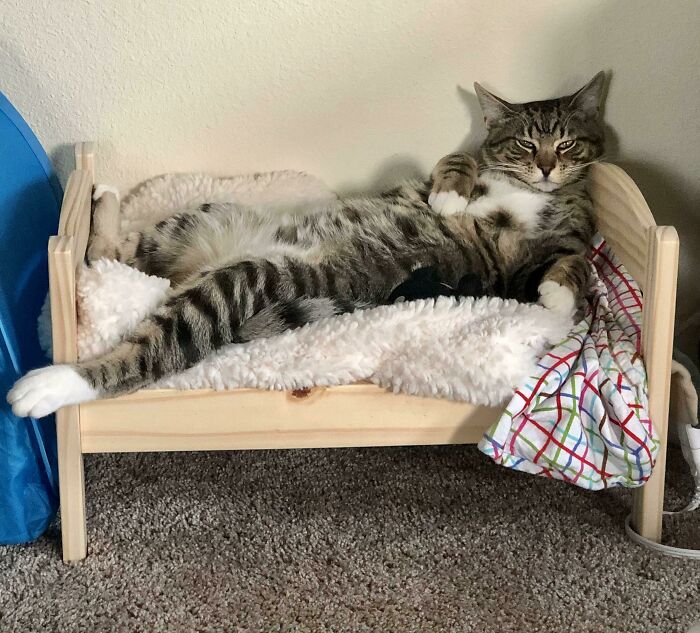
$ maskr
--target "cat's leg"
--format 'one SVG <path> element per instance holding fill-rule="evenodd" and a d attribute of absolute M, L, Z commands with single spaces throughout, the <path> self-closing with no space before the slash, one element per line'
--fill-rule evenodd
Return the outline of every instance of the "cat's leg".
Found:
<path fill-rule="evenodd" d="M 16 415 L 38 417 L 50 414 L 62 406 L 130 392 L 188 368 L 222 346 L 274 335 L 315 320 L 351 310 L 358 306 L 352 301 L 322 298 L 322 294 L 336 281 L 329 277 L 335 273 L 330 269 L 286 258 L 276 263 L 265 260 L 244 261 L 204 274 L 193 284 L 178 291 L 150 317 L 146 319 L 112 351 L 96 359 L 73 365 L 56 365 L 31 372 L 17 382 L 6 397 Z"/>
<path fill-rule="evenodd" d="M 88 261 L 94 261 L 103 257 L 126 263 L 148 274 L 170 279 L 174 286 L 189 278 L 207 263 L 207 252 L 197 241 L 198 229 L 212 205 L 206 204 L 180 212 L 142 231 L 121 236 L 120 225 L 120 203 L 117 189 L 99 184 L 93 194 L 95 204 L 87 253 Z"/>
<path fill-rule="evenodd" d="M 212 265 L 216 260 L 209 247 L 211 240 L 205 239 L 212 231 L 207 229 L 224 221 L 218 214 L 214 219 L 206 217 L 212 205 L 204 204 L 198 207 L 177 213 L 140 232 L 133 232 L 126 236 L 120 246 L 120 260 L 138 269 L 147 274 L 169 279 L 174 287 L 190 279 L 200 271 Z"/>
<path fill-rule="evenodd" d="M 431 189 L 428 201 L 432 209 L 439 213 L 447 215 L 461 212 L 465 210 L 467 206 L 478 177 L 478 167 L 476 162 L 468 153 L 453 153 L 441 159 L 436 165 L 431 174 Z"/>
<path fill-rule="evenodd" d="M 517 268 L 508 275 L 505 296 L 525 302 L 537 301 L 547 308 L 572 317 L 588 289 L 590 277 L 590 264 L 587 257 L 588 249 L 587 242 L 578 236 L 562 234 L 560 235 L 544 235 L 539 239 L 529 241 L 525 246 L 523 256 L 518 258 Z"/>
<path fill-rule="evenodd" d="M 588 285 L 590 274 L 590 266 L 584 254 L 570 254 L 557 259 L 546 270 L 538 287 L 539 301 L 546 308 L 568 315 L 573 316 L 579 302 L 583 297 Z"/>
<path fill-rule="evenodd" d="M 105 185 L 98 185 L 95 189 L 93 194 L 94 206 L 87 255 L 88 261 L 94 261 L 103 257 L 116 260 L 120 259 L 119 253 L 121 241 L 120 230 L 120 202 L 118 189 Z"/>

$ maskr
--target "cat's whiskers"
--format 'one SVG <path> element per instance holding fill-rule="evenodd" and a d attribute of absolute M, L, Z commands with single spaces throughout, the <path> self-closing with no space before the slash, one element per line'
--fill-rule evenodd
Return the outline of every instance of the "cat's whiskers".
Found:
<path fill-rule="evenodd" d="M 505 164 L 490 164 L 480 168 L 480 173 L 491 171 L 503 172 L 512 173 L 523 173 L 522 169 L 516 166 Z"/>
<path fill-rule="evenodd" d="M 595 159 L 581 163 L 573 164 L 575 165 L 571 165 L 566 169 L 573 171 L 579 171 L 597 163 L 602 162 L 605 158 L 603 155 Z"/>

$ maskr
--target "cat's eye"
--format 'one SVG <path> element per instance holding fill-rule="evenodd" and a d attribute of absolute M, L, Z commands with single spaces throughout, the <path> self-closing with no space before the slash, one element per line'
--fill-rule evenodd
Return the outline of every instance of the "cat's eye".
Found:
<path fill-rule="evenodd" d="M 562 142 L 557 145 L 557 151 L 563 152 L 568 150 L 572 148 L 576 143 L 576 141 L 574 140 L 568 140 Z"/>
<path fill-rule="evenodd" d="M 523 139 L 516 139 L 517 144 L 522 148 L 528 151 L 535 151 L 537 146 L 533 143 L 527 140 Z"/>

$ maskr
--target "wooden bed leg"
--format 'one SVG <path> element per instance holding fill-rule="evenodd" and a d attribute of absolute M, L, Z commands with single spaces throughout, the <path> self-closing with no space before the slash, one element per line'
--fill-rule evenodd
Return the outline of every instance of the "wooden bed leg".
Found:
<path fill-rule="evenodd" d="M 632 521 L 632 525 L 637 533 L 655 542 L 661 542 L 668 423 L 669 413 L 675 308 L 679 246 L 678 234 L 673 227 L 653 227 L 649 232 L 647 266 L 647 280 L 644 288 L 643 335 L 643 348 L 648 377 L 649 413 L 660 442 L 656 463 L 650 478 L 643 487 L 635 492 Z"/>
<path fill-rule="evenodd" d="M 67 406 L 56 412 L 59 474 L 60 508 L 63 556 L 64 562 L 83 560 L 86 555 L 86 521 L 85 516 L 83 458 L 81 447 L 79 410 L 78 406 Z"/>
<path fill-rule="evenodd" d="M 89 235 L 92 188 L 92 170 L 94 166 L 94 148 L 89 144 L 79 144 L 76 148 L 77 166 L 83 168 L 73 172 L 68 179 L 62 204 L 59 226 L 59 235 L 50 237 L 48 245 L 49 284 L 52 325 L 53 357 L 54 363 L 69 363 L 77 361 L 76 269 L 83 263 Z M 63 557 L 64 561 L 78 561 L 86 557 L 86 535 L 83 462 L 79 406 L 68 406 L 57 410 L 56 419 L 59 477 L 60 508 L 62 531 Z"/>
<path fill-rule="evenodd" d="M 634 491 L 634 498 L 632 518 L 632 523 L 636 532 L 642 536 L 655 542 L 661 542 L 665 479 L 666 453 L 666 440 L 665 436 L 662 440 L 654 470 L 650 478 L 644 486 Z"/>

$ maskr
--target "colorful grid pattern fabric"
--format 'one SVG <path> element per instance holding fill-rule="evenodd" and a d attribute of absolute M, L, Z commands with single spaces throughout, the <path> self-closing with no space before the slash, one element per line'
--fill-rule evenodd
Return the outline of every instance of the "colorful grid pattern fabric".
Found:
<path fill-rule="evenodd" d="M 572 330 L 569 336 L 541 359 L 536 372 L 527 383 L 517 390 L 501 418 L 484 436 L 479 445 L 480 450 L 503 466 L 568 482 L 592 490 L 616 486 L 636 487 L 644 483 L 650 476 L 659 445 L 648 414 L 646 371 L 641 356 L 642 295 L 639 288 L 601 237 L 596 237 L 591 252 L 592 282 L 584 317 Z"/>

